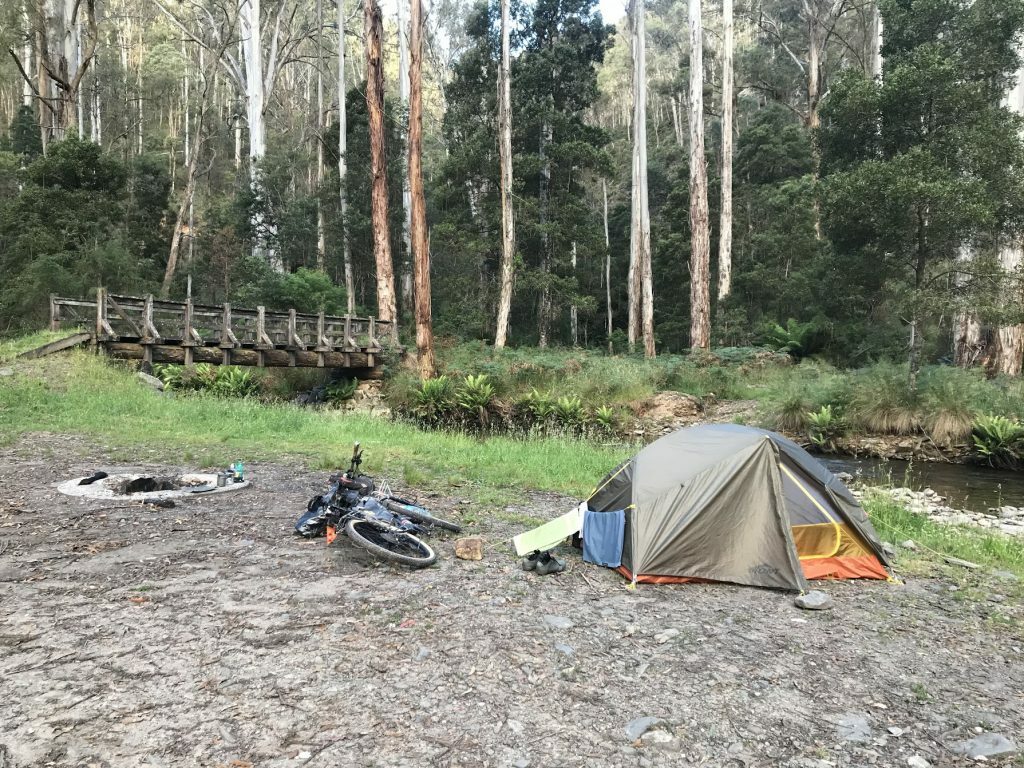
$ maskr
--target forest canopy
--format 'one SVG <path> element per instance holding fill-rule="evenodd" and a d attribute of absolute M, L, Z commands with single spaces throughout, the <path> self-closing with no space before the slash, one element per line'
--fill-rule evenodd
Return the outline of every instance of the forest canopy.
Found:
<path fill-rule="evenodd" d="M 87 0 L 72 7 L 45 0 L 0 0 L 0 276 L 0 335 L 43 325 L 49 293 L 84 297 L 101 285 L 115 292 L 285 308 L 380 315 L 380 232 L 387 232 L 400 320 L 411 333 L 414 301 L 409 172 L 410 81 L 422 87 L 422 166 L 435 334 L 463 339 L 496 339 L 504 274 L 509 281 L 508 344 L 641 349 L 640 313 L 649 301 L 657 352 L 680 352 L 696 346 L 692 280 L 707 282 L 711 346 L 793 345 L 844 366 L 876 360 L 949 361 L 1019 376 L 1024 353 L 1021 231 L 1024 224 L 1024 87 L 1021 83 L 1024 0 L 739 0 L 656 0 L 632 3 L 623 19 L 604 19 L 593 0 L 538 0 L 507 5 L 508 105 L 502 110 L 502 1 L 439 0 L 425 7 L 422 67 L 410 80 L 409 0 L 382 7 L 383 121 L 378 132 L 366 79 L 370 1 L 338 6 L 318 0 L 265 0 L 261 5 Z M 374 189 L 386 195 L 384 218 L 375 222 Z M 501 171 L 506 128 L 509 183 Z M 651 296 L 643 299 L 645 257 Z M 380 157 L 379 189 L 370 173 Z"/>

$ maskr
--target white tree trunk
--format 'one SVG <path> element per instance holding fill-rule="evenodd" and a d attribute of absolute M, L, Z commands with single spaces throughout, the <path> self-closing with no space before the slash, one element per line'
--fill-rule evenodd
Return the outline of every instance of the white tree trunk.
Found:
<path fill-rule="evenodd" d="M 953 323 L 954 361 L 957 366 L 968 367 L 975 365 L 981 356 L 984 345 L 981 338 L 981 324 L 976 312 L 971 309 L 956 313 Z M 969 243 L 962 243 L 958 251 L 957 258 L 957 266 L 959 270 L 954 280 L 959 289 L 967 282 L 963 273 L 968 269 L 974 260 L 975 252 L 974 246 Z"/>
<path fill-rule="evenodd" d="M 32 59 L 33 53 L 31 32 L 32 28 L 28 11 L 28 0 L 24 1 L 22 9 L 22 14 L 26 37 L 23 45 L 22 54 L 22 65 L 26 73 L 32 73 Z M 32 86 L 28 79 L 25 79 L 23 83 L 22 98 L 22 104 L 28 107 L 32 107 L 34 99 Z M 40 110 L 45 112 L 44 106 L 40 105 Z"/>
<path fill-rule="evenodd" d="M 635 292 L 639 287 L 639 295 L 634 296 L 634 301 L 631 305 L 634 315 L 639 312 L 639 330 L 634 326 L 634 335 L 638 330 L 642 334 L 646 358 L 655 357 L 653 318 L 653 297 L 650 224 L 647 172 L 647 87 L 645 9 L 643 0 L 633 0 L 630 7 L 633 35 L 633 142 L 632 165 L 631 268 L 634 272 L 632 284 Z"/>
<path fill-rule="evenodd" d="M 722 155 L 721 178 L 721 207 L 719 243 L 719 267 L 718 298 L 720 302 L 731 293 L 733 204 L 732 199 L 733 151 L 733 16 L 733 0 L 723 0 L 723 31 L 724 37 L 722 83 Z"/>
<path fill-rule="evenodd" d="M 402 197 L 403 211 L 403 250 L 400 269 L 400 286 L 402 307 L 405 314 L 411 314 L 413 287 L 411 239 L 410 234 L 412 211 L 410 185 L 408 173 L 409 149 L 408 143 L 409 139 L 408 122 L 410 84 L 409 79 L 409 39 L 404 10 L 407 0 L 396 0 L 397 11 L 399 46 L 399 93 L 402 113 L 406 118 L 403 122 L 402 137 L 405 154 Z"/>
<path fill-rule="evenodd" d="M 323 208 L 320 191 L 323 185 L 324 175 L 324 146 L 323 142 L 325 129 L 324 112 L 324 99 L 322 58 L 323 54 L 322 41 L 323 17 L 322 0 L 317 0 L 316 5 L 317 30 L 316 35 L 316 55 L 315 62 L 317 103 L 316 128 L 316 159 L 317 239 L 317 269 L 323 273 L 326 269 L 326 245 L 325 222 Z"/>
<path fill-rule="evenodd" d="M 578 322 L 578 309 L 574 300 L 570 305 L 570 328 L 572 343 L 574 348 L 579 346 Z M 577 244 L 574 239 L 571 244 L 571 266 L 574 278 L 577 270 Z"/>
<path fill-rule="evenodd" d="M 608 206 L 607 183 L 606 179 L 602 178 L 603 204 L 603 219 L 605 243 L 605 276 L 607 327 L 607 342 L 609 353 L 613 351 L 612 337 L 613 329 L 612 301 L 611 290 L 611 262 L 610 241 L 608 217 Z"/>
<path fill-rule="evenodd" d="M 501 56 L 498 80 L 498 110 L 502 224 L 502 244 L 501 279 L 495 343 L 495 348 L 500 349 L 506 346 L 514 278 L 514 261 L 515 239 L 512 194 L 513 171 L 512 164 L 510 82 L 510 0 L 501 0 Z"/>
<path fill-rule="evenodd" d="M 992 367 L 995 372 L 1011 376 L 1020 376 L 1024 365 L 1024 324 L 1007 324 L 999 326 L 996 330 L 995 345 Z M 1024 274 L 1021 269 L 1024 265 L 1024 251 L 1019 240 L 1000 248 L 1000 264 L 1007 277 L 1008 287 L 1003 297 L 1005 308 L 1018 313 L 1024 312 Z"/>
<path fill-rule="evenodd" d="M 883 19 L 879 8 L 876 1 L 873 8 L 872 42 L 871 71 L 871 75 L 876 78 L 881 79 L 883 75 L 883 63 L 882 48 L 884 40 L 884 28 Z"/>
<path fill-rule="evenodd" d="M 701 12 L 701 0 L 689 0 L 689 22 L 691 47 L 689 92 L 690 112 L 690 201 L 691 247 L 690 277 L 691 283 L 691 348 L 710 350 L 710 315 L 709 258 L 710 242 L 706 163 L 704 137 L 703 94 L 703 34 Z"/>
<path fill-rule="evenodd" d="M 1024 324 L 1007 324 L 997 328 L 992 366 L 995 371 L 1008 375 L 1017 376 L 1021 375 L 1024 356 Z M 1002 297 L 1004 308 L 1019 313 L 1024 312 L 1024 281 L 1021 238 L 1017 236 L 1013 241 L 1001 247 L 999 255 L 1001 265 L 1007 280 L 1007 286 Z M 1024 115 L 1024 67 L 1017 74 L 1015 85 L 1007 95 L 1005 101 L 1006 106 L 1017 115 Z"/>
<path fill-rule="evenodd" d="M 547 154 L 547 145 L 553 141 L 553 130 L 550 120 L 550 116 L 546 116 L 541 128 L 539 151 L 541 165 L 539 185 L 539 221 L 541 229 L 541 247 L 540 270 L 543 283 L 541 288 L 538 313 L 538 346 L 545 349 L 548 345 L 549 324 L 551 308 L 551 297 L 548 282 L 550 271 L 550 239 L 547 229 L 547 221 L 550 183 L 551 179 L 551 164 Z"/>
<path fill-rule="evenodd" d="M 346 186 L 347 164 L 346 160 L 347 144 L 347 120 L 345 62 L 345 27 L 344 4 L 342 0 L 337 0 L 338 64 L 338 81 L 339 159 L 338 163 L 339 175 L 339 205 L 341 221 L 341 235 L 347 306 L 347 313 L 355 314 L 355 296 L 353 266 L 347 236 L 347 193 Z"/>
<path fill-rule="evenodd" d="M 246 119 L 249 130 L 249 160 L 250 188 L 255 201 L 250 223 L 254 232 L 253 255 L 266 260 L 275 271 L 284 272 L 284 265 L 272 245 L 276 232 L 267 212 L 268 202 L 263 176 L 262 162 L 265 155 L 265 133 L 264 110 L 265 89 L 261 26 L 260 0 L 239 0 L 239 12 L 242 54 L 245 72 Z"/>

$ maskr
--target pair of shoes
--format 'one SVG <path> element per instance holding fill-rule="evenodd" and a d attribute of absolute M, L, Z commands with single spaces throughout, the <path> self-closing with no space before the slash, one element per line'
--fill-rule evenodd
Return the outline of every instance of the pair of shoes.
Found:
<path fill-rule="evenodd" d="M 536 569 L 542 555 L 541 550 L 534 550 L 522 559 L 521 564 L 523 571 L 532 571 Z"/>
<path fill-rule="evenodd" d="M 549 552 L 542 552 L 537 549 L 522 559 L 522 568 L 526 571 L 535 571 L 540 575 L 547 575 L 564 571 L 566 567 L 565 563 L 555 557 Z"/>
<path fill-rule="evenodd" d="M 538 575 L 547 575 L 564 571 L 566 568 L 566 563 L 556 558 L 549 552 L 544 552 L 540 557 L 535 569 Z"/>

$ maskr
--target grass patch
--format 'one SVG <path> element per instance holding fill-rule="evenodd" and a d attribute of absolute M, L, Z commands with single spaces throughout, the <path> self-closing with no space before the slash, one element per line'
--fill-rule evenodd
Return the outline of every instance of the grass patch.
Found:
<path fill-rule="evenodd" d="M 58 332 L 40 331 L 19 337 L 6 339 L 0 339 L 0 363 L 5 363 L 14 360 L 18 355 L 49 343 L 66 337 L 74 333 L 75 329 L 67 329 Z"/>
<path fill-rule="evenodd" d="M 1024 580 L 1024 542 L 1008 536 L 965 526 L 952 526 L 938 524 L 921 515 L 908 511 L 893 500 L 883 490 L 868 493 L 863 503 L 874 526 L 883 540 L 896 546 L 909 539 L 913 541 L 934 558 L 944 555 L 954 557 L 994 569 L 1009 571 Z"/>
<path fill-rule="evenodd" d="M 60 358 L 27 362 L 20 375 L 0 381 L 0 443 L 30 432 L 76 433 L 100 437 L 113 449 L 144 446 L 164 458 L 180 461 L 185 446 L 195 461 L 207 465 L 222 465 L 239 458 L 245 461 L 293 455 L 302 457 L 318 469 L 346 467 L 352 442 L 359 440 L 366 448 L 366 470 L 372 474 L 425 478 L 426 487 L 468 484 L 516 486 L 580 495 L 587 493 L 608 470 L 630 453 L 629 447 L 600 445 L 582 441 L 550 438 L 527 442 L 498 437 L 482 440 L 467 435 L 424 431 L 412 426 L 362 414 L 310 410 L 287 404 L 267 404 L 249 399 L 222 399 L 210 396 L 162 396 L 143 384 L 127 369 L 80 351 Z"/>

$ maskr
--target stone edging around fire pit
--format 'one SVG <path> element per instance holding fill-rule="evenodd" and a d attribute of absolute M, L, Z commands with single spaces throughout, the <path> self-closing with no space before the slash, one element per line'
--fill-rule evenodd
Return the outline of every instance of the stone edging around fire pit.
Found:
<path fill-rule="evenodd" d="M 130 493 L 121 493 L 117 491 L 118 486 L 131 481 L 150 476 L 145 473 L 132 473 L 130 474 L 112 474 L 107 477 L 87 485 L 79 485 L 83 477 L 76 478 L 57 484 L 56 488 L 59 492 L 69 496 L 105 500 L 120 500 L 144 502 L 171 499 L 183 499 L 194 496 L 202 496 L 237 491 L 249 487 L 250 481 L 239 483 L 229 482 L 223 487 L 217 487 L 217 475 L 212 473 L 184 473 L 173 478 L 185 486 L 177 489 Z M 197 492 L 199 488 L 208 489 Z"/>

